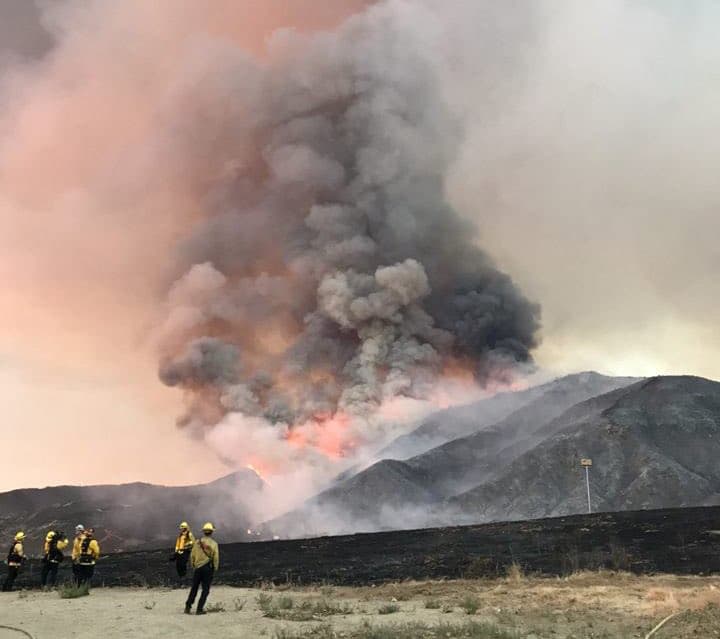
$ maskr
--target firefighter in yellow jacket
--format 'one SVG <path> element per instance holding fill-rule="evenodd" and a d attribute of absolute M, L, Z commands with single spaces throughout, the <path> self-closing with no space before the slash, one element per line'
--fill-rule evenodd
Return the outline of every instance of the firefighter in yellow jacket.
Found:
<path fill-rule="evenodd" d="M 94 530 L 90 528 L 85 530 L 83 534 L 75 538 L 72 553 L 72 559 L 76 567 L 76 576 L 78 586 L 86 583 L 90 584 L 93 575 L 96 562 L 100 555 L 100 548 L 98 543 L 94 538 Z"/>
<path fill-rule="evenodd" d="M 12 591 L 14 582 L 17 577 L 20 570 L 27 558 L 24 551 L 23 542 L 25 538 L 24 532 L 20 531 L 15 536 L 7 556 L 8 572 L 7 576 L 2 588 L 2 592 L 7 592 Z"/>
<path fill-rule="evenodd" d="M 195 540 L 187 522 L 182 522 L 179 527 L 179 533 L 176 540 L 174 558 L 176 566 L 178 577 L 184 578 L 187 573 L 187 566 Z"/>
<path fill-rule="evenodd" d="M 85 528 L 81 523 L 75 526 L 75 536 L 73 540 L 73 545 L 71 553 L 72 557 L 72 567 L 73 581 L 77 583 L 79 576 L 79 566 L 76 557 L 79 556 L 79 545 L 85 532 Z M 78 550 L 76 553 L 76 547 Z"/>
<path fill-rule="evenodd" d="M 56 586 L 59 564 L 65 559 L 62 550 L 68 546 L 69 542 L 63 532 L 53 530 L 48 532 L 45 539 L 41 575 L 41 585 L 44 589 L 48 584 L 52 587 Z"/>
<path fill-rule="evenodd" d="M 212 537 L 214 530 L 213 524 L 208 522 L 203 527 L 203 536 L 199 538 L 193 546 L 190 559 L 191 565 L 194 570 L 192 586 L 185 607 L 185 613 L 190 615 L 200 585 L 202 587 L 202 592 L 198 603 L 196 615 L 206 615 L 204 608 L 214 575 L 219 566 L 219 550 L 218 545 Z"/>

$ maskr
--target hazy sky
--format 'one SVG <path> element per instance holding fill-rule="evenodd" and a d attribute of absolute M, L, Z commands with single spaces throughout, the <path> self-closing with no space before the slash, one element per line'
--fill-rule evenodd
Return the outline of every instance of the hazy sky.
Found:
<path fill-rule="evenodd" d="M 159 384 L 152 336 L 169 253 L 195 213 L 187 176 L 173 166 L 157 166 L 157 122 L 167 127 L 168 105 L 189 95 L 198 41 L 243 48 L 255 54 L 277 26 L 328 27 L 365 3 L 342 0 L 323 10 L 313 1 L 194 0 L 40 3 L 50 11 L 33 11 L 31 0 L 0 0 L 0 279 L 0 400 L 4 408 L 0 431 L 8 449 L 0 475 L 0 490 L 20 486 L 143 480 L 178 484 L 211 479 L 227 470 L 206 447 L 174 429 L 180 403 L 176 392 Z M 560 372 L 589 369 L 618 374 L 692 373 L 720 379 L 719 223 L 720 185 L 716 175 L 720 144 L 714 125 L 720 106 L 720 46 L 716 37 L 720 11 L 713 2 L 641 2 L 624 0 L 495 2 L 449 0 L 437 16 L 449 35 L 438 56 L 446 56 L 444 90 L 465 125 L 463 148 L 447 186 L 450 200 L 479 227 L 479 242 L 543 309 L 543 341 L 535 356 L 541 367 Z M 208 117 L 199 104 L 197 118 Z"/>

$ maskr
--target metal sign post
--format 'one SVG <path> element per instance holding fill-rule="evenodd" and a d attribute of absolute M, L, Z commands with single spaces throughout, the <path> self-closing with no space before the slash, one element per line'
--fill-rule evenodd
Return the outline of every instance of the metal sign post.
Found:
<path fill-rule="evenodd" d="M 586 476 L 587 497 L 588 505 L 588 514 L 592 514 L 590 493 L 589 474 L 589 469 L 592 465 L 592 459 L 584 458 L 580 460 L 581 467 L 584 467 Z"/>

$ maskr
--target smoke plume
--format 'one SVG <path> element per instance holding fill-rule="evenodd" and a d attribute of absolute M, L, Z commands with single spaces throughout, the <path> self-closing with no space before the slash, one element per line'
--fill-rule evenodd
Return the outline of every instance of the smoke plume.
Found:
<path fill-rule="evenodd" d="M 310 449 L 332 457 L 345 456 L 377 439 L 370 422 L 381 406 L 398 398 L 429 398 L 441 380 L 457 371 L 467 371 L 480 383 L 507 378 L 515 365 L 529 362 L 536 339 L 539 311 L 477 245 L 474 228 L 446 203 L 444 179 L 457 154 L 461 132 L 455 116 L 446 105 L 431 51 L 441 34 L 420 4 L 390 1 L 372 7 L 331 31 L 306 35 L 290 32 L 275 33 L 262 60 L 226 48 L 174 97 L 196 105 L 187 119 L 175 124 L 200 171 L 212 165 L 201 210 L 178 252 L 180 274 L 167 292 L 167 315 L 160 332 L 160 377 L 165 384 L 185 390 L 186 410 L 179 423 L 193 433 L 218 440 L 226 455 L 250 463 L 258 455 L 264 464 L 287 464 L 289 451 Z M 265 440 L 275 443 L 276 459 L 268 461 Z"/>

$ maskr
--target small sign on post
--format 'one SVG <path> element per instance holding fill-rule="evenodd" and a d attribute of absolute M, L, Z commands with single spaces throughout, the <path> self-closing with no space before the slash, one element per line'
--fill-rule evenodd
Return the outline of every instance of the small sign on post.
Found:
<path fill-rule="evenodd" d="M 583 468 L 584 466 L 586 477 L 587 496 L 588 504 L 588 513 L 590 514 L 592 513 L 591 506 L 590 490 L 589 479 L 589 468 L 592 467 L 592 459 L 588 458 L 581 458 L 580 463 Z"/>

